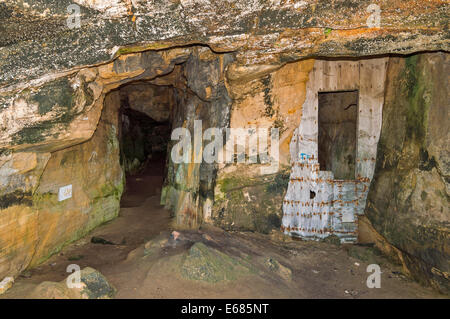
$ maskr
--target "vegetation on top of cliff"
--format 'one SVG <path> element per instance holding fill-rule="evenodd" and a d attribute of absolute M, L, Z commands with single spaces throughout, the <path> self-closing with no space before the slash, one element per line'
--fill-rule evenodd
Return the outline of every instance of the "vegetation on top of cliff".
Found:
<path fill-rule="evenodd" d="M 188 254 L 185 259 L 181 268 L 181 273 L 184 278 L 192 280 L 204 281 L 210 283 L 215 283 L 226 280 L 227 281 L 234 280 L 241 276 L 250 274 L 254 272 L 253 267 L 247 262 L 245 260 L 236 258 L 223 253 L 206 245 L 201 242 L 196 242 L 190 249 Z"/>

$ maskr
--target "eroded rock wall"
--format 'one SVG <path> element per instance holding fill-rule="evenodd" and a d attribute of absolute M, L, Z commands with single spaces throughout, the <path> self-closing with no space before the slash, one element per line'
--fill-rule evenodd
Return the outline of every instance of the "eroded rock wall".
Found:
<path fill-rule="evenodd" d="M 282 200 L 287 181 L 285 168 L 291 161 L 290 144 L 305 112 L 303 106 L 316 93 L 306 86 L 317 59 L 329 57 L 363 57 L 388 54 L 406 54 L 424 51 L 449 51 L 448 1 L 396 0 L 378 0 L 381 11 L 379 27 L 369 27 L 371 0 L 303 1 L 242 0 L 180 1 L 144 1 L 42 0 L 38 1 L 0 0 L 0 226 L 0 275 L 17 273 L 31 263 L 35 263 L 92 227 L 115 214 L 120 187 L 97 189 L 79 176 L 92 166 L 97 176 L 107 176 L 107 172 L 95 164 L 89 164 L 94 150 L 88 141 L 95 136 L 107 93 L 131 82 L 147 81 L 153 84 L 174 86 L 172 127 L 185 127 L 194 132 L 194 120 L 203 120 L 202 131 L 211 127 L 249 128 L 255 126 L 280 129 L 280 171 L 270 176 L 260 173 L 259 166 L 220 165 L 196 162 L 203 154 L 192 152 L 191 163 L 177 164 L 169 161 L 162 202 L 176 213 L 178 223 L 193 226 L 207 219 L 223 227 L 269 232 L 280 225 Z M 448 85 L 448 78 L 434 70 L 446 64 L 446 53 L 425 58 L 391 59 L 387 112 L 402 119 L 393 123 L 384 118 L 384 132 L 377 162 L 377 175 L 371 189 L 367 228 L 376 232 L 376 238 L 386 237 L 393 253 L 403 256 L 405 266 L 415 275 L 440 287 L 442 278 L 448 278 L 448 247 L 448 171 L 448 147 L 443 136 L 448 110 L 443 92 Z M 74 2 L 81 7 L 81 27 L 69 28 L 67 22 L 71 17 L 66 8 Z M 59 183 L 73 186 L 73 198 L 55 203 L 55 190 Z M 364 164 L 373 171 L 372 144 L 356 168 L 364 172 Z M 115 177 L 119 169 L 111 158 L 108 168 Z M 107 209 L 98 215 L 94 198 Z M 72 218 L 79 220 L 68 226 L 67 234 L 62 231 Z M 421 108 L 431 102 L 442 107 Z M 67 216 L 55 211 L 59 208 L 68 212 Z M 48 223 L 39 217 L 42 209 Z M 92 209 L 92 218 L 83 213 Z M 69 178 L 65 178 L 61 170 L 67 170 Z M 83 162 L 83 170 L 74 171 Z M 403 213 L 391 215 L 396 209 Z M 109 137 L 103 133 L 103 143 Z M 372 73 L 363 75 L 370 80 Z M 427 93 L 420 102 L 422 91 Z"/>
<path fill-rule="evenodd" d="M 121 190 L 116 178 L 120 168 L 115 151 L 105 149 L 107 143 L 114 149 L 119 146 L 115 136 L 117 132 L 97 130 L 107 94 L 124 82 L 144 78 L 150 79 L 172 71 L 176 63 L 181 61 L 189 55 L 190 49 L 176 49 L 170 52 L 151 52 L 123 57 L 107 64 L 48 77 L 43 80 L 27 84 L 25 88 L 16 88 L 2 92 L 0 99 L 0 209 L 0 276 L 15 276 L 22 270 L 55 252 L 66 243 L 79 237 L 102 222 L 117 215 Z M 59 202 L 57 193 L 60 187 L 72 185 L 72 198 Z M 93 136 L 95 131 L 103 136 L 96 139 L 100 149 L 88 142 Z M 101 156 L 105 157 L 106 167 Z"/>
<path fill-rule="evenodd" d="M 169 157 L 168 172 L 162 194 L 161 203 L 175 212 L 177 224 L 181 226 L 196 227 L 206 218 L 211 215 L 212 205 L 214 201 L 214 188 L 216 181 L 217 162 L 207 163 L 204 159 L 202 148 L 196 148 L 194 137 L 198 129 L 198 145 L 204 146 L 210 142 L 203 139 L 204 133 L 208 128 L 214 128 L 223 129 L 228 127 L 232 100 L 229 96 L 225 81 L 225 72 L 228 65 L 234 58 L 232 54 L 215 55 L 207 47 L 199 47 L 194 50 L 192 56 L 188 59 L 184 68 L 184 75 L 186 79 L 186 87 L 177 89 L 175 95 L 176 103 L 173 111 L 172 128 L 186 128 L 190 131 L 191 151 L 187 163 L 174 163 L 171 155 Z M 177 142 L 173 140 L 169 145 L 169 152 Z"/>
<path fill-rule="evenodd" d="M 237 51 L 240 65 L 267 64 L 281 64 L 310 56 L 363 56 L 392 53 L 406 54 L 424 50 L 448 50 L 448 2 L 443 0 L 424 1 L 418 0 L 350 0 L 323 1 L 319 0 L 294 1 L 254 0 L 157 1 L 137 0 L 130 1 L 64 0 L 2 0 L 0 4 L 2 22 L 0 28 L 0 86 L 18 84 L 50 74 L 58 73 L 82 66 L 103 63 L 120 54 L 148 50 L 202 43 L 211 46 L 216 52 Z M 67 20 L 73 21 L 74 15 L 66 8 L 72 4 L 79 4 L 81 17 L 80 27 L 68 28 Z M 368 25 L 368 20 L 374 12 L 368 7 L 374 4 L 380 5 L 380 28 Z"/>
<path fill-rule="evenodd" d="M 3 108 L 0 112 L 1 135 L 0 194 L 2 201 L 0 208 L 0 225 L 7 225 L 2 230 L 0 243 L 4 257 L 0 276 L 8 274 L 14 276 L 23 269 L 45 259 L 67 243 L 80 237 L 96 226 L 117 216 L 120 198 L 123 188 L 123 176 L 119 158 L 119 122 L 120 93 L 116 89 L 130 82 L 144 81 L 158 86 L 154 92 L 135 92 L 137 96 L 131 95 L 131 107 L 147 113 L 158 120 L 169 120 L 173 127 L 185 127 L 193 131 L 195 120 L 202 120 L 203 131 L 210 127 L 224 127 L 228 125 L 231 102 L 225 86 L 224 76 L 227 65 L 233 60 L 233 54 L 215 54 L 207 47 L 201 46 L 131 54 L 118 58 L 110 63 L 77 71 L 25 89 L 14 90 L 2 96 Z M 203 210 L 209 211 L 214 197 L 216 163 L 201 163 L 202 154 L 192 152 L 190 163 L 174 164 L 169 157 L 168 170 L 162 201 L 169 208 L 173 210 L 180 225 L 198 226 L 202 219 Z M 72 197 L 62 201 L 57 200 L 59 189 L 66 186 L 71 189 Z M 139 103 L 140 95 L 151 94 L 147 98 L 154 109 Z M 171 97 L 156 91 L 164 86 L 170 86 Z M 105 120 L 111 125 L 104 128 Z"/>
<path fill-rule="evenodd" d="M 229 128 L 242 129 L 247 133 L 253 129 L 258 128 L 270 129 L 275 128 L 279 129 L 279 158 L 277 163 L 279 170 L 269 173 L 262 173 L 262 169 L 268 166 L 261 164 L 260 160 L 250 165 L 247 156 L 245 164 L 229 163 L 222 163 L 219 167 L 217 182 L 215 189 L 215 200 L 210 220 L 216 225 L 228 229 L 257 231 L 267 233 L 280 228 L 282 215 L 282 203 L 289 179 L 289 164 L 290 160 L 289 145 L 295 129 L 300 123 L 302 107 L 306 97 L 306 85 L 314 65 L 314 60 L 309 59 L 288 64 L 282 67 L 259 67 L 253 66 L 236 68 L 232 64 L 227 72 L 228 86 L 230 95 L 233 99 Z M 247 148 L 250 141 L 248 137 L 238 143 L 244 143 Z M 258 156 L 265 151 L 258 148 Z M 249 156 L 249 148 L 244 150 Z M 270 157 L 270 146 L 267 152 Z M 265 138 L 270 139 L 269 134 Z"/>
<path fill-rule="evenodd" d="M 449 203 L 449 143 L 450 111 L 448 84 L 450 71 L 448 53 L 426 53 L 403 58 L 391 58 L 389 65 L 382 127 L 374 178 L 370 188 L 365 213 L 372 226 L 394 249 L 387 249 L 389 254 L 394 255 L 403 263 L 405 270 L 422 283 L 430 284 L 443 292 L 449 293 L 450 252 L 449 247 L 449 222 L 450 218 Z M 379 246 L 383 249 L 382 239 L 378 239 Z"/>
<path fill-rule="evenodd" d="M 44 260 L 68 243 L 79 238 L 97 226 L 116 217 L 119 211 L 120 198 L 123 190 L 124 177 L 119 161 L 118 118 L 118 110 L 120 103 L 118 93 L 114 92 L 106 97 L 104 109 L 95 133 L 89 141 L 53 153 L 14 153 L 11 160 L 2 166 L 2 170 L 10 166 L 19 173 L 21 178 L 29 181 L 30 186 L 26 188 L 23 196 L 7 202 L 2 199 L 2 206 L 0 210 L 0 243 L 1 247 L 0 264 L 0 276 L 15 276 L 23 270 Z M 60 193 L 61 187 L 71 186 L 71 191 L 63 201 Z M 9 188 L 13 182 L 16 188 L 21 180 L 9 175 Z M 20 188 L 8 196 L 16 195 Z"/>

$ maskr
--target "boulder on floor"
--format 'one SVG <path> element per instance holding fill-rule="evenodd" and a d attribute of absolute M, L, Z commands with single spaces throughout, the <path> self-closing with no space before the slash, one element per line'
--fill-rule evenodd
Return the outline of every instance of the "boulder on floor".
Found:
<path fill-rule="evenodd" d="M 60 282 L 55 282 L 45 281 L 38 285 L 33 291 L 30 296 L 31 298 L 46 299 L 109 299 L 113 297 L 115 293 L 115 289 L 99 271 L 89 267 L 87 267 L 80 271 L 80 284 L 75 286 L 76 287 L 69 288 L 69 283 L 74 283 L 69 275 L 67 279 Z"/>
<path fill-rule="evenodd" d="M 196 242 L 190 249 L 181 269 L 182 276 L 187 279 L 202 281 L 214 283 L 226 280 L 234 280 L 243 275 L 251 274 L 252 272 L 251 266 L 244 261 L 221 252 L 200 242 Z"/>

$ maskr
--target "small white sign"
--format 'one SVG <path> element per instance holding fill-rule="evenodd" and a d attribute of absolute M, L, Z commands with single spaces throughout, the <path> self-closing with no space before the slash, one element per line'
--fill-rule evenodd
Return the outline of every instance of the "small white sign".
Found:
<path fill-rule="evenodd" d="M 68 185 L 59 188 L 58 197 L 58 201 L 62 201 L 68 199 L 72 197 L 72 185 Z"/>

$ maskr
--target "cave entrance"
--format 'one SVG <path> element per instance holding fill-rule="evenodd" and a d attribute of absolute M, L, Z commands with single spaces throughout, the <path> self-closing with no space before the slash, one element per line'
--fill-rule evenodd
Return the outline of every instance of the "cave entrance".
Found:
<path fill-rule="evenodd" d="M 318 97 L 319 104 L 318 111 L 318 157 L 320 166 L 320 170 L 333 172 L 335 180 L 355 180 L 355 165 L 357 142 L 358 91 L 340 91 L 338 92 L 319 92 Z"/>
<path fill-rule="evenodd" d="M 168 86 L 158 86 L 143 82 L 143 83 L 130 84 L 120 88 L 120 103 L 119 118 L 121 126 L 120 131 L 120 159 L 126 178 L 126 186 L 124 195 L 121 202 L 121 207 L 134 207 L 139 205 L 149 197 L 160 194 L 166 172 L 167 153 L 171 132 L 171 126 L 170 117 L 172 108 L 172 88 Z"/>

